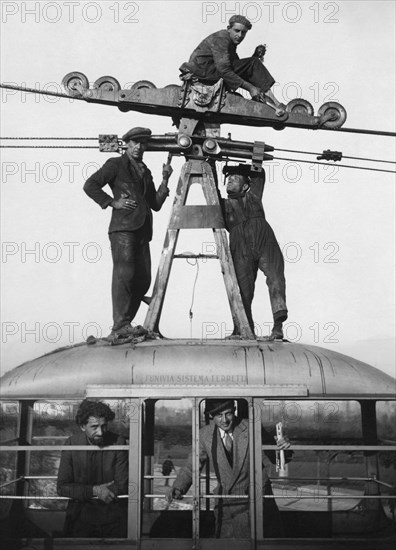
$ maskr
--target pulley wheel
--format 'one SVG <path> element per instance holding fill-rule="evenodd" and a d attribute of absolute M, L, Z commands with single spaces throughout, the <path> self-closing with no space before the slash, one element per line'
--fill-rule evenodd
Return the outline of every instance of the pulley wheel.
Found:
<path fill-rule="evenodd" d="M 301 114 L 311 116 L 314 114 L 314 109 L 310 102 L 306 100 L 301 98 L 297 98 L 290 101 L 286 106 L 286 111 L 293 114 Z"/>
<path fill-rule="evenodd" d="M 169 84 L 171 85 L 167 85 L 163 88 L 166 89 L 171 89 L 180 90 L 182 86 L 174 84 Z"/>
<path fill-rule="evenodd" d="M 93 87 L 104 92 L 112 92 L 116 93 L 121 90 L 121 86 L 117 79 L 111 76 L 104 76 L 99 78 L 94 82 L 94 83 Z"/>
<path fill-rule="evenodd" d="M 77 72 L 71 72 L 64 76 L 62 80 L 62 84 L 65 89 L 70 96 L 75 97 L 81 96 L 83 93 L 89 89 L 89 82 L 87 77 L 83 73 Z"/>
<path fill-rule="evenodd" d="M 336 102 L 326 102 L 319 108 L 318 113 L 318 117 L 331 117 L 321 125 L 326 128 L 338 128 L 342 126 L 346 120 L 347 116 L 346 110 L 343 106 Z"/>
<path fill-rule="evenodd" d="M 133 84 L 130 89 L 134 91 L 136 90 L 147 89 L 154 89 L 157 87 L 151 81 L 145 80 L 140 80 L 142 81 L 138 81 Z"/>

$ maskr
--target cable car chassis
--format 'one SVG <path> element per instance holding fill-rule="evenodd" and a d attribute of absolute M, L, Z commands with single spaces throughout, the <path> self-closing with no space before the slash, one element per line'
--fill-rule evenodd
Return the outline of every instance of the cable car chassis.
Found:
<path fill-rule="evenodd" d="M 204 83 L 187 81 L 182 86 L 172 84 L 159 89 L 151 82 L 146 80 L 138 81 L 129 89 L 122 89 L 119 83 L 114 77 L 106 76 L 96 80 L 91 89 L 87 78 L 83 73 L 71 72 L 63 77 L 62 84 L 69 96 L 97 103 L 117 106 L 123 112 L 133 110 L 145 113 L 172 117 L 175 125 L 179 127 L 179 131 L 190 130 L 182 118 L 208 120 L 217 123 L 225 123 L 254 126 L 271 126 L 278 130 L 288 127 L 315 129 L 322 128 L 336 129 L 342 126 L 346 119 L 346 111 L 343 106 L 335 102 L 327 102 L 320 107 L 316 116 L 311 104 L 303 99 L 294 99 L 287 104 L 285 111 L 281 114 L 271 105 L 246 99 L 239 94 L 227 90 L 222 79 L 212 86 Z"/>

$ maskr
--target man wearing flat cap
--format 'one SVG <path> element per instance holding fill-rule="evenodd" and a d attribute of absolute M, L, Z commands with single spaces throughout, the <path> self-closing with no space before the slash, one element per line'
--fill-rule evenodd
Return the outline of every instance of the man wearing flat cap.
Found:
<path fill-rule="evenodd" d="M 218 494 L 241 496 L 243 498 L 225 499 L 215 499 L 216 538 L 250 538 L 249 501 L 246 497 L 249 493 L 249 435 L 248 420 L 238 418 L 235 413 L 234 399 L 207 399 L 205 412 L 213 422 L 203 427 L 199 433 L 199 457 L 201 471 L 205 464 L 209 460 L 211 468 L 215 473 L 218 484 L 213 493 Z M 189 489 L 192 483 L 192 461 L 190 456 L 185 465 L 181 468 L 173 485 L 167 491 L 167 498 L 170 503 L 173 498 L 180 500 Z M 263 523 L 279 522 L 279 515 L 274 499 L 264 499 Z M 263 470 L 264 494 L 272 494 L 270 481 L 264 467 Z M 291 445 L 285 436 L 277 440 L 278 450 L 286 450 Z M 263 443 L 272 445 L 274 441 L 263 428 Z M 277 454 L 273 451 L 264 451 L 271 461 L 275 464 Z M 292 451 L 285 451 L 285 458 L 287 462 L 291 459 Z M 268 507 L 264 506 L 269 503 Z"/>
<path fill-rule="evenodd" d="M 152 238 L 152 210 L 159 211 L 169 194 L 168 181 L 173 169 L 169 164 L 163 164 L 161 185 L 156 191 L 151 173 L 143 161 L 143 154 L 147 147 L 147 142 L 151 135 L 151 129 L 136 127 L 128 131 L 122 138 L 126 145 L 126 152 L 121 157 L 111 158 L 98 171 L 88 178 L 84 186 L 84 192 L 104 209 L 109 207 L 113 209 L 109 228 L 113 265 L 112 289 L 113 323 L 111 338 L 114 343 L 125 341 L 133 332 L 131 323 L 136 315 L 141 302 L 151 283 L 151 263 L 149 243 Z M 103 189 L 107 184 L 111 189 L 113 197 L 106 193 Z"/>
<path fill-rule="evenodd" d="M 275 80 L 262 62 L 262 55 L 256 50 L 252 57 L 240 59 L 236 51 L 237 47 L 244 39 L 247 33 L 252 27 L 251 22 L 245 17 L 241 15 L 234 15 L 229 20 L 227 28 L 216 32 L 205 38 L 193 51 L 188 62 L 183 63 L 180 68 L 182 81 L 192 76 L 203 82 L 212 84 L 223 78 L 226 85 L 232 92 L 240 88 L 247 90 L 255 101 L 260 101 L 268 104 L 273 107 L 278 115 L 283 115 L 285 106 L 277 100 L 271 90 Z"/>

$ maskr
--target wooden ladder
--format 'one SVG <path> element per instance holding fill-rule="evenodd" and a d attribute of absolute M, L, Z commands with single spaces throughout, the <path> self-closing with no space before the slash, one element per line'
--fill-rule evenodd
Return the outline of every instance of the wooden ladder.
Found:
<path fill-rule="evenodd" d="M 180 229 L 193 229 L 212 228 L 217 249 L 217 257 L 220 262 L 235 330 L 243 339 L 255 339 L 254 334 L 249 325 L 242 301 L 227 238 L 227 234 L 219 200 L 216 184 L 212 169 L 209 163 L 203 160 L 189 160 L 183 165 L 177 188 L 155 282 L 152 296 L 144 324 L 146 329 L 159 333 L 159 323 L 167 287 Z M 201 184 L 207 205 L 185 205 L 190 187 L 195 183 Z M 188 256 L 194 258 L 202 257 L 202 255 Z"/>

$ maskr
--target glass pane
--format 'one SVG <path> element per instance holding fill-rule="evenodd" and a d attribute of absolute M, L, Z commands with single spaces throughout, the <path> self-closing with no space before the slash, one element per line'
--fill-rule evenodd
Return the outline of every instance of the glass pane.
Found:
<path fill-rule="evenodd" d="M 15 441 L 17 434 L 18 406 L 18 402 L 1 402 L 0 435 L 0 440 L 2 444 L 12 446 L 17 445 L 17 441 Z M 0 485 L 2 485 L 0 495 L 15 495 L 16 488 L 16 484 L 11 482 L 16 479 L 16 462 L 17 452 L 2 452 L 0 455 Z M 4 520 L 8 515 L 13 501 L 5 499 L 0 499 L 0 521 Z"/>
<path fill-rule="evenodd" d="M 166 498 L 166 492 L 172 485 L 181 467 L 188 459 L 191 453 L 192 445 L 192 402 L 188 399 L 178 400 L 146 400 L 144 405 L 143 438 L 143 470 L 144 474 L 143 495 L 142 537 L 179 538 L 192 538 L 192 504 L 189 492 L 182 500 L 175 499 L 169 504 Z"/>
<path fill-rule="evenodd" d="M 396 402 L 392 401 L 376 401 L 377 432 L 378 440 L 379 445 L 396 445 Z M 381 494 L 395 496 L 394 488 L 396 485 L 396 452 L 392 451 L 383 451 L 378 453 L 379 480 L 381 481 L 380 488 Z M 384 512 L 389 520 L 395 520 L 395 514 L 396 500 L 385 499 L 381 501 Z"/>
<path fill-rule="evenodd" d="M 365 458 L 362 451 L 344 450 L 308 449 L 295 450 L 292 454 L 285 452 L 286 464 L 283 470 L 276 466 L 279 453 L 263 449 L 264 477 L 264 494 L 263 515 L 264 537 L 326 537 L 341 534 L 358 533 L 366 519 L 361 521 L 358 514 L 362 501 L 361 497 L 365 491 L 367 474 Z M 277 423 L 281 421 L 284 434 L 296 445 L 318 446 L 332 445 L 343 446 L 363 444 L 362 435 L 360 403 L 353 401 L 272 401 L 257 400 L 261 411 L 264 444 L 273 444 Z"/>
<path fill-rule="evenodd" d="M 57 445 L 62 445 L 70 435 L 78 432 L 79 428 L 75 422 L 75 413 L 79 402 L 67 401 L 53 401 L 46 400 L 35 402 L 33 410 L 32 445 L 48 446 Z M 31 453 L 29 475 L 37 477 L 37 479 L 30 479 L 28 485 L 28 495 L 32 497 L 28 502 L 28 508 L 34 510 L 66 510 L 67 504 L 65 500 L 57 499 L 56 480 L 60 459 L 60 451 L 39 451 Z"/>

